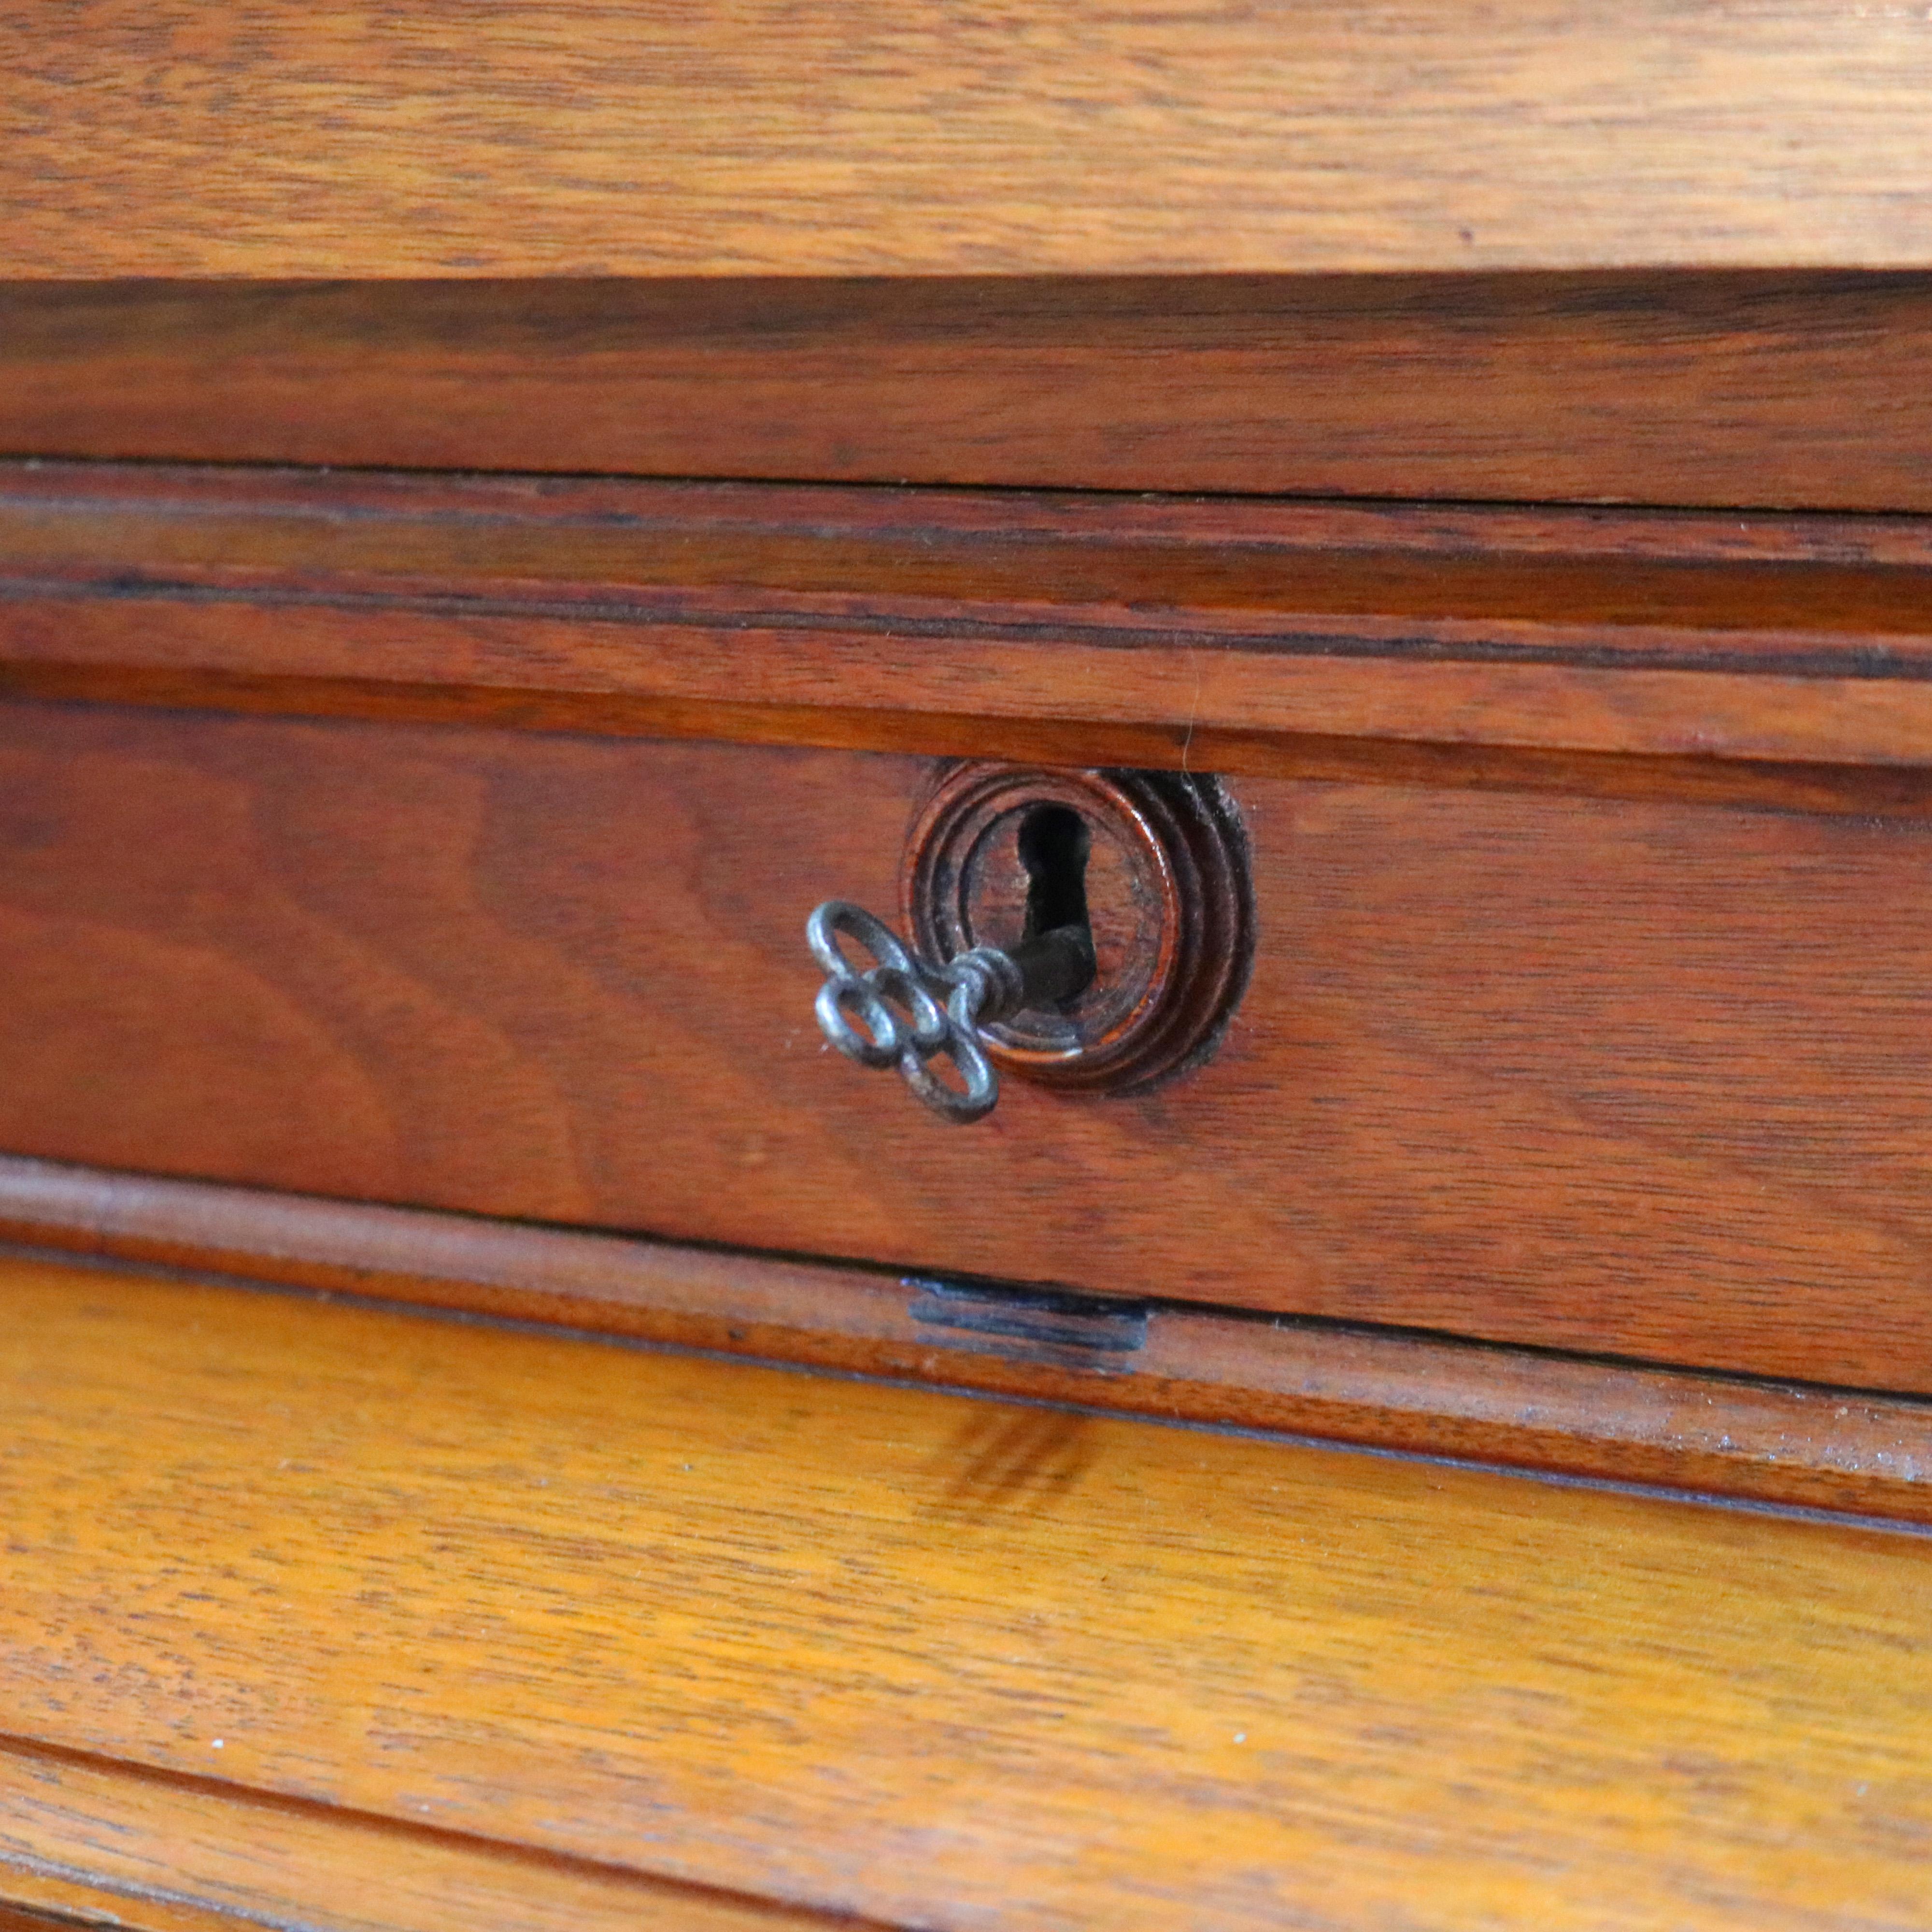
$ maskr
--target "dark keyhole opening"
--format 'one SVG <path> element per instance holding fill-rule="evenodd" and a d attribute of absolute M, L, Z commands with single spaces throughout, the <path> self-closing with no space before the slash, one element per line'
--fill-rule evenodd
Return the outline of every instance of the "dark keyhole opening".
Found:
<path fill-rule="evenodd" d="M 1019 828 L 1016 849 L 1029 880 L 1024 938 L 1034 939 L 1066 926 L 1085 927 L 1088 923 L 1085 873 L 1092 841 L 1088 828 L 1076 811 L 1060 804 L 1043 804 L 1028 812 Z"/>

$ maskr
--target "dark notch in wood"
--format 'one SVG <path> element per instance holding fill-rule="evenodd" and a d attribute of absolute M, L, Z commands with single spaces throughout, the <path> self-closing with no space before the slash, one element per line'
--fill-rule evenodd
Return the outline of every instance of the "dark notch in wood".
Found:
<path fill-rule="evenodd" d="M 16 284 L 0 290 L 0 452 L 34 455 L 1196 491 L 1932 510 L 1932 397 L 1922 377 L 1932 348 L 1932 278 L 1922 274 L 1729 272 L 1034 278 Z"/>
<path fill-rule="evenodd" d="M 578 1328 L 646 1340 L 1200 1422 L 1277 1430 L 1347 1443 L 1917 1522 L 1932 1522 L 1932 1403 L 1880 1394 L 1718 1376 L 1310 1322 L 1024 1291 L 829 1264 L 773 1259 L 575 1231 L 112 1172 L 0 1156 L 0 1235 L 46 1248 Z"/>
<path fill-rule="evenodd" d="M 1060 762 L 1275 771 L 1290 739 L 1837 765 L 1932 761 L 1932 519 L 1156 500 L 792 486 L 637 483 L 20 464 L 0 470 L 0 685 L 22 694 L 272 709 L 484 716 L 497 722 L 971 754 L 989 737 L 1054 740 L 1003 749 Z"/>

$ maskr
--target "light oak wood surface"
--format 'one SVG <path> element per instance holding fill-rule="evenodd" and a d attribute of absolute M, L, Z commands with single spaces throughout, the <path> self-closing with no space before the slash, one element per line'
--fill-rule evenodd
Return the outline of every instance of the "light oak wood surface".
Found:
<path fill-rule="evenodd" d="M 0 1594 L 0 1656 L 16 1738 L 633 1870 L 925 1928 L 1219 1928 L 1265 1923 L 1551 1928 L 1916 1928 L 1932 1910 L 1927 1738 L 1932 1734 L 1932 1544 L 1917 1535 L 1839 1527 L 1413 1462 L 212 1287 L 15 1262 L 0 1272 L 7 1589 Z"/>
<path fill-rule="evenodd" d="M 0 14 L 0 62 L 10 76 L 0 274 L 47 276 L 1232 272 L 1690 265 L 1923 266 L 1932 262 L 1931 26 L 1916 8 L 1778 0 L 1736 9 L 1646 0 L 1612 8 L 1578 3 L 1222 6 L 1200 0 L 1150 10 L 1099 0 L 976 13 L 930 0 L 638 4 L 638 0 L 532 0 L 440 9 L 319 8 L 280 0 L 249 8 L 88 0 L 58 11 L 17 3 Z"/>
<path fill-rule="evenodd" d="M 856 1924 L 760 1900 L 660 1881 L 618 1868 L 386 1817 L 267 1796 L 220 1779 L 155 1775 L 133 1766 L 0 1741 L 0 1900 L 134 1932 L 230 1932 L 249 1925 L 311 1932 L 834 1932 Z M 0 1902 L 0 1932 L 48 1932 L 44 1919 L 19 1928 Z"/>

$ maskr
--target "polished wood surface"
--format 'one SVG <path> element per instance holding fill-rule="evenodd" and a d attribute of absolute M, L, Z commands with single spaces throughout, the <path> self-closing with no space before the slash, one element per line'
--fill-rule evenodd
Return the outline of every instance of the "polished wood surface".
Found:
<path fill-rule="evenodd" d="M 918 759 L 501 732 L 20 704 L 0 710 L 0 1146 L 39 1157 L 1144 1296 L 1187 1299 L 1868 1387 L 1932 1390 L 1932 1316 L 1921 1293 L 1932 1202 L 1919 1152 L 1932 1126 L 1922 963 L 1932 928 L 1924 808 L 1864 814 L 1394 783 L 1244 780 L 1234 788 L 1253 844 L 1258 944 L 1253 980 L 1217 1057 L 1177 1083 L 1138 1098 L 1070 1098 L 1012 1082 L 992 1120 L 955 1130 L 820 1042 L 803 920 L 828 895 L 892 908 L 904 832 L 934 766 Z"/>
<path fill-rule="evenodd" d="M 1002 1285 L 742 1254 L 560 1228 L 0 1158 L 0 1235 L 41 1247 L 550 1324 L 639 1340 L 1190 1421 L 1241 1425 L 1394 1450 L 1913 1521 L 1932 1521 L 1932 1404 L 1870 1394 L 1651 1369 L 1380 1330 L 1136 1301 L 1042 1296 Z"/>
<path fill-rule="evenodd" d="M 1932 1701 L 1924 1616 L 1932 1548 L 1924 1539 L 1443 1467 L 247 1292 L 14 1263 L 1 1276 L 0 1369 L 10 1430 L 0 1471 L 10 1551 L 0 1628 L 15 1738 L 606 1864 L 904 1924 L 1143 1928 L 1388 1922 L 1424 1899 L 1438 1924 L 1918 1927 L 1929 1910 L 1924 1762 Z"/>
<path fill-rule="evenodd" d="M 732 278 L 636 280 L 0 283 L 0 451 L 23 455 L 1092 488 L 1523 500 L 1573 499 L 1864 511 L 1932 509 L 1931 283 L 1922 274 L 1724 273 L 1166 278 Z"/>
<path fill-rule="evenodd" d="M 406 714 L 425 703 L 502 722 L 965 753 L 990 745 L 1018 758 L 1045 739 L 1049 760 L 1282 772 L 1313 738 L 1700 758 L 1730 760 L 1923 764 L 1932 754 L 1932 520 L 1916 518 L 1174 501 L 1052 496 L 22 464 L 0 469 L 0 684 L 39 694 L 140 698 L 166 704 Z"/>
<path fill-rule="evenodd" d="M 156 1774 L 139 1766 L 27 1746 L 0 1740 L 0 1898 L 62 1914 L 58 1922 L 15 1914 L 0 1902 L 0 1932 L 48 1932 L 50 1923 L 109 1924 L 138 1932 L 231 1932 L 238 1924 L 314 1928 L 314 1932 L 834 1932 L 860 1924 L 760 1900 L 658 1880 L 609 1865 L 388 1817 L 248 1792 L 224 1779 Z"/>
<path fill-rule="evenodd" d="M 16 4 L 0 16 L 0 56 L 13 79 L 0 273 L 19 276 L 1010 273 L 1696 266 L 1925 266 L 1932 262 L 1932 135 L 1923 110 L 1932 64 L 1924 18 L 1910 10 L 1769 0 L 1743 12 L 1642 0 L 1611 10 L 1556 0 L 1496 8 L 1462 0 L 1372 13 L 1286 4 L 1143 8 L 1084 0 L 982 16 L 932 0 L 861 0 L 802 8 L 776 0 L 650 8 L 607 0 L 530 0 L 453 10 L 337 10 L 266 0 L 242 16 L 203 4 L 157 19 L 136 0 L 85 0 L 50 34 L 40 9 Z"/>

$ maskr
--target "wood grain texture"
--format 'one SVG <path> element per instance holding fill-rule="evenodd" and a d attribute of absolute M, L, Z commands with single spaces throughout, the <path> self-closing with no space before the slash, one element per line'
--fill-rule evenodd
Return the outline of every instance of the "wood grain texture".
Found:
<path fill-rule="evenodd" d="M 1046 1298 L 994 1284 L 929 1279 L 366 1204 L 355 1204 L 0 1157 L 0 1234 L 40 1246 L 553 1324 L 653 1342 L 1202 1423 L 1233 1424 L 1416 1453 L 1919 1522 L 1932 1520 L 1932 1408 L 1922 1402 L 1668 1371 L 1168 1304 Z"/>
<path fill-rule="evenodd" d="M 1923 275 L 1715 273 L 1324 277 L 817 278 L 503 282 L 0 284 L 0 452 L 26 455 L 1112 489 L 1523 500 L 1568 499 L 1865 511 L 1932 509 L 1932 398 L 1921 377 L 1932 347 L 1932 286 Z"/>
<path fill-rule="evenodd" d="M 0 1145 L 27 1156 L 1162 1298 L 1216 1303 L 1868 1387 L 1932 1390 L 1932 1323 L 1920 1292 L 1932 1207 L 1922 1154 L 1932 1111 L 1923 1059 L 1929 908 L 1925 808 L 1862 814 L 1352 782 L 1245 780 L 1236 789 L 1255 850 L 1258 951 L 1252 984 L 1216 1058 L 1179 1083 L 1136 1099 L 1077 1099 L 1012 1084 L 991 1120 L 955 1131 L 819 1042 L 803 918 L 827 895 L 893 905 L 902 837 L 932 766 L 922 760 L 476 731 L 16 705 L 0 716 Z"/>
<path fill-rule="evenodd" d="M 70 1908 L 64 1898 L 38 1910 L 0 1904 L 0 1932 L 52 1932 L 79 1924 L 97 1924 L 115 1922 L 98 1916 L 89 1916 L 88 1904 Z M 136 1928 L 136 1932 L 208 1932 L 211 1925 L 220 1923 L 206 1914 L 182 1915 L 170 1914 Z"/>
<path fill-rule="evenodd" d="M 0 1864 L 0 1884 L 23 1903 L 0 1905 L 0 1932 L 70 1932 L 74 1926 L 128 1928 L 130 1932 L 234 1932 L 237 1921 L 228 1915 L 201 1906 L 144 1899 L 135 1910 L 124 1896 L 104 1894 L 100 1886 L 86 1880 L 50 1878 Z"/>
<path fill-rule="evenodd" d="M 1932 758 L 1932 523 L 1927 519 L 1161 501 L 843 489 L 21 464 L 0 471 L 0 682 L 29 693 L 274 706 L 311 710 L 407 706 L 430 693 L 504 721 L 967 752 L 991 732 L 1072 731 L 1072 762 L 1119 761 L 1124 734 L 1154 764 L 1279 770 L 1283 740 L 1317 737 L 1770 761 L 1924 764 Z"/>
<path fill-rule="evenodd" d="M 801 8 L 763 0 L 677 8 L 608 0 L 539 0 L 442 10 L 322 9 L 268 0 L 240 17 L 207 4 L 70 0 L 56 14 L 16 5 L 0 18 L 0 57 L 13 76 L 0 271 L 14 276 L 1195 272 L 1711 265 L 1924 267 L 1932 261 L 1928 26 L 1916 12 L 1778 0 L 1738 12 L 1646 0 L 1610 10 L 1556 0 L 1499 10 L 1467 0 L 1378 10 L 1192 4 L 1154 11 L 1096 0 L 980 16 L 928 0 Z"/>
<path fill-rule="evenodd" d="M 214 1932 L 242 1923 L 343 1932 L 596 1932 L 645 1926 L 663 1932 L 866 1932 L 860 1922 L 662 1882 L 620 1869 L 342 1809 L 274 1800 L 215 1779 L 155 1777 L 131 1766 L 0 1742 L 0 1898 L 64 1913 L 59 1923 L 103 1923 L 144 1932 Z M 6 1904 L 0 1903 L 0 1932 L 20 1932 Z M 50 1921 L 35 1917 L 26 1932 L 46 1932 Z"/>
<path fill-rule="evenodd" d="M 8 1573 L 0 1626 L 14 1732 L 48 1744 L 629 1868 L 932 1928 L 1368 1924 L 1916 1928 L 1928 1916 L 1928 1544 L 1921 1538 L 1720 1510 L 1432 1466 L 248 1294 L 13 1264 L 0 1279 Z"/>
<path fill-rule="evenodd" d="M 52 1928 L 83 1922 L 64 1912 L 25 1910 L 10 1905 L 0 1904 L 0 1932 L 52 1932 Z M 188 1932 L 205 1932 L 207 1922 L 204 1917 L 202 1924 L 188 1928 Z M 177 1932 L 175 1925 L 158 1927 L 156 1932 Z"/>

